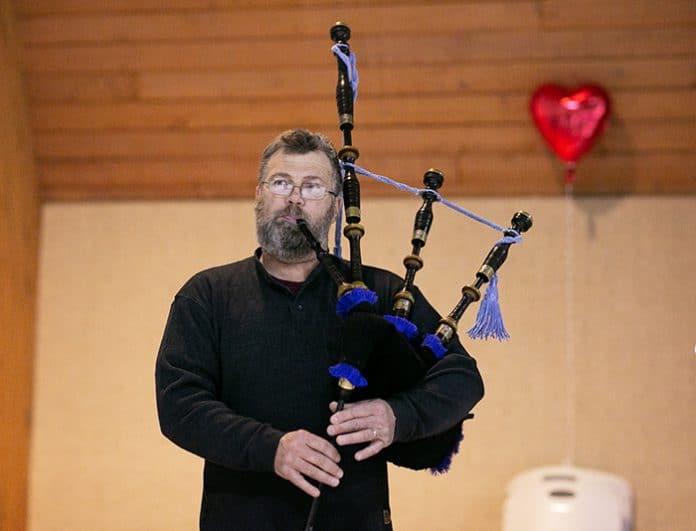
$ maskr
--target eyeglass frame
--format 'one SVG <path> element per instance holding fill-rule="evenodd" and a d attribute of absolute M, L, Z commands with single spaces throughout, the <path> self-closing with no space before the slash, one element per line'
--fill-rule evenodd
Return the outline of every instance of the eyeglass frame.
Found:
<path fill-rule="evenodd" d="M 266 185 L 273 196 L 286 198 L 291 196 L 296 188 L 299 190 L 299 195 L 303 200 L 312 201 L 320 201 L 324 199 L 327 193 L 337 198 L 339 194 L 329 189 L 325 182 L 319 178 L 320 183 L 324 190 L 324 192 L 322 196 L 318 198 L 305 197 L 303 194 L 303 187 L 307 184 L 318 184 L 315 182 L 303 182 L 298 185 L 290 178 L 277 176 L 272 178 L 261 181 L 261 183 Z M 283 180 L 292 185 L 292 187 L 287 194 L 278 193 L 271 190 L 270 183 L 276 180 Z"/>

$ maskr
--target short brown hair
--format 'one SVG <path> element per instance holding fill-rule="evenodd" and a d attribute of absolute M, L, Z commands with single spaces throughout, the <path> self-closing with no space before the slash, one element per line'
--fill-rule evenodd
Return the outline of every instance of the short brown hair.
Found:
<path fill-rule="evenodd" d="M 329 160 L 333 168 L 334 188 L 334 193 L 340 193 L 342 180 L 340 166 L 335 148 L 327 137 L 320 133 L 313 132 L 300 128 L 285 131 L 276 137 L 264 150 L 261 158 L 258 175 L 258 183 L 264 179 L 269 159 L 276 153 L 281 150 L 290 154 L 304 154 L 317 151 L 323 152 Z"/>

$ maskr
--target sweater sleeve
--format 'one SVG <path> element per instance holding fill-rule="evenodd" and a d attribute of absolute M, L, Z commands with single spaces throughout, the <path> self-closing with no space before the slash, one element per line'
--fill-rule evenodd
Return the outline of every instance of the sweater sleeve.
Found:
<path fill-rule="evenodd" d="M 425 438 L 443 432 L 466 418 L 469 412 L 483 396 L 483 383 L 474 360 L 465 353 L 450 351 L 431 368 L 417 385 L 405 391 L 398 393 L 387 399 L 394 412 L 396 419 L 395 441 L 402 442 Z"/>
<path fill-rule="evenodd" d="M 177 445 L 207 460 L 231 469 L 258 471 L 273 471 L 275 454 L 282 432 L 265 423 L 237 414 L 219 399 L 220 377 L 220 365 L 216 339 L 216 332 L 211 310 L 204 304 L 179 293 L 172 304 L 157 358 L 155 372 L 157 405 L 160 425 L 163 434 Z"/>

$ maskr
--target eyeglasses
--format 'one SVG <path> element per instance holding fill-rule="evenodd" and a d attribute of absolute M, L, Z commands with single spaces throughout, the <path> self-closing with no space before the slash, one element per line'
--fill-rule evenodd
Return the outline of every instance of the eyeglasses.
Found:
<path fill-rule="evenodd" d="M 287 197 L 291 195 L 295 188 L 299 188 L 299 192 L 301 197 L 306 200 L 320 200 L 324 198 L 327 193 L 336 196 L 337 194 L 327 189 L 323 182 L 311 181 L 304 182 L 300 185 L 296 185 L 292 180 L 282 177 L 276 177 L 264 182 L 268 187 L 269 191 L 276 196 Z"/>

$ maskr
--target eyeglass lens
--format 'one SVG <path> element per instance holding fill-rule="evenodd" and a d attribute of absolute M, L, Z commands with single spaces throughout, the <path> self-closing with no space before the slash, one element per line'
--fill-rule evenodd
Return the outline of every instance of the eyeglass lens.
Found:
<path fill-rule="evenodd" d="M 303 199 L 316 200 L 322 199 L 325 195 L 327 190 L 324 184 L 319 182 L 305 182 L 298 186 L 288 179 L 277 178 L 271 180 L 267 183 L 270 191 L 275 195 L 287 197 L 287 196 L 291 195 L 295 188 L 299 188 L 300 195 Z"/>

